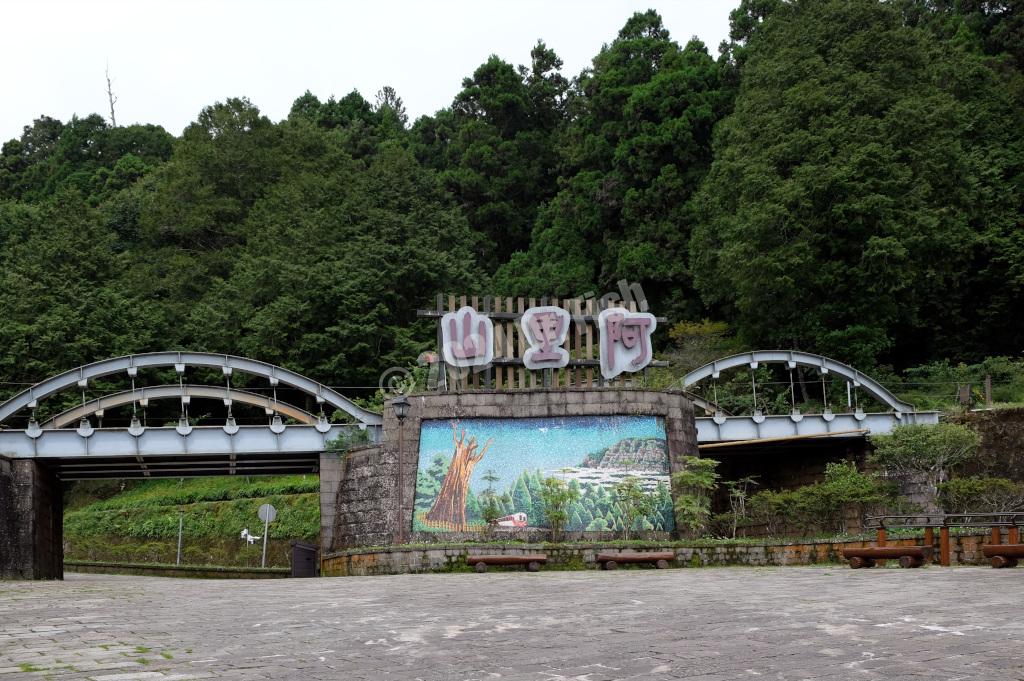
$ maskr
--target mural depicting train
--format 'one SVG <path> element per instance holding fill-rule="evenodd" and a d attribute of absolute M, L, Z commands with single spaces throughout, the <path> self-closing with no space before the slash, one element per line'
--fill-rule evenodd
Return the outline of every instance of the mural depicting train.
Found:
<path fill-rule="evenodd" d="M 528 518 L 526 513 L 521 512 L 508 515 L 495 519 L 491 524 L 504 528 L 524 528 L 528 526 Z"/>

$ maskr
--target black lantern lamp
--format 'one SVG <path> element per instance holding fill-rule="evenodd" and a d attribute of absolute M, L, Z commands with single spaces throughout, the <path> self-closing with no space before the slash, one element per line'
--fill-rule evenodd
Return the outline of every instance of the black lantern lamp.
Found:
<path fill-rule="evenodd" d="M 400 395 L 392 400 L 392 407 L 394 410 L 396 418 L 401 422 L 406 418 L 410 407 L 410 403 L 404 395 Z"/>
<path fill-rule="evenodd" d="M 404 499 L 405 495 L 404 476 L 404 420 L 408 414 L 410 403 L 404 395 L 400 395 L 392 400 L 392 407 L 399 422 L 398 435 L 398 479 L 399 501 L 398 505 L 399 519 L 397 538 L 397 544 L 404 544 L 406 539 L 405 524 L 405 508 Z"/>

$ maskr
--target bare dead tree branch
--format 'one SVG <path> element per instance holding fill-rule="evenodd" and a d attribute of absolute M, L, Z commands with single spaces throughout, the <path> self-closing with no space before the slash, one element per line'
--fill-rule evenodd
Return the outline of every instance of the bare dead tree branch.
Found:
<path fill-rule="evenodd" d="M 108 62 L 105 72 L 107 86 L 107 90 L 110 112 L 110 118 L 112 127 L 117 127 L 114 106 L 118 99 L 114 94 L 112 88 L 112 81 L 109 74 L 109 64 Z"/>

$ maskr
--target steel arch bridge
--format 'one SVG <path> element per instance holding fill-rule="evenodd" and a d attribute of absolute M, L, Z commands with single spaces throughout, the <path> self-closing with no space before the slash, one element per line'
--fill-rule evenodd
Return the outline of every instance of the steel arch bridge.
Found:
<path fill-rule="evenodd" d="M 332 389 L 298 373 L 258 360 L 222 354 L 174 351 L 130 355 L 84 365 L 35 384 L 0 405 L 0 424 L 26 409 L 32 413 L 26 428 L 0 430 L 0 454 L 13 458 L 35 458 L 55 465 L 62 479 L 154 477 L 180 477 L 192 475 L 317 472 L 320 456 L 329 441 L 355 429 L 367 431 L 369 441 L 377 441 L 382 423 L 381 415 L 363 408 Z M 265 408 L 270 422 L 266 425 L 238 425 L 230 415 L 223 426 L 193 426 L 183 416 L 175 427 L 146 427 L 134 415 L 128 428 L 94 428 L 89 418 L 123 405 L 144 406 L 151 400 L 178 399 L 186 406 L 192 397 L 221 399 L 228 408 L 235 402 Z M 132 390 L 106 395 L 60 413 L 41 424 L 34 417 L 40 401 L 64 390 L 84 389 L 95 379 L 117 375 L 127 376 L 132 382 Z M 180 379 L 188 367 L 219 369 L 226 381 L 224 386 L 170 385 L 135 388 L 134 383 L 141 370 L 173 367 Z M 255 393 L 231 388 L 230 377 L 236 372 L 266 379 L 270 387 L 285 386 L 307 395 L 322 409 L 318 415 L 275 399 Z M 350 416 L 352 423 L 332 424 L 323 413 L 324 404 Z M 285 424 L 281 415 L 296 420 L 299 424 Z"/>
<path fill-rule="evenodd" d="M 31 412 L 27 428 L 0 430 L 0 455 L 16 458 L 35 458 L 56 466 L 63 480 L 119 477 L 176 477 L 192 475 L 316 472 L 327 442 L 355 429 L 366 430 L 370 442 L 379 440 L 383 416 L 363 408 L 337 392 L 305 376 L 265 362 L 224 354 L 171 351 L 124 356 L 85 365 L 39 382 L 0 405 L 0 426 L 16 414 Z M 722 372 L 768 364 L 806 367 L 844 380 L 855 390 L 863 391 L 888 411 L 867 413 L 858 408 L 842 414 L 826 409 L 821 414 L 765 414 L 727 415 L 713 403 L 692 395 L 695 405 L 709 415 L 696 417 L 698 440 L 702 445 L 820 436 L 863 437 L 869 433 L 885 433 L 901 423 L 937 423 L 937 412 L 920 412 L 858 369 L 822 356 L 798 351 L 760 350 L 718 359 L 688 373 L 679 386 L 689 390 L 708 378 L 717 379 Z M 106 410 L 130 405 L 143 407 L 151 401 L 174 399 L 186 404 L 193 398 L 222 400 L 227 408 L 237 402 L 263 408 L 270 419 L 267 425 L 237 425 L 230 416 L 223 426 L 192 426 L 184 417 L 174 427 L 147 427 L 134 417 L 127 428 L 96 428 L 89 419 L 103 416 Z M 85 389 L 93 380 L 118 375 L 130 378 L 133 387 L 86 401 L 40 423 L 34 419 L 40 401 L 64 390 Z M 271 388 L 281 385 L 300 392 L 320 406 L 320 414 L 260 394 L 230 387 L 230 377 L 236 372 L 264 378 Z M 179 377 L 179 384 L 134 387 L 141 370 L 173 367 Z M 227 382 L 220 386 L 184 384 L 183 377 L 188 367 L 219 370 Z M 349 416 L 351 423 L 331 424 L 323 412 L 324 404 Z M 281 416 L 297 421 L 286 426 Z"/>
<path fill-rule="evenodd" d="M 790 414 L 770 415 L 755 411 L 752 415 L 741 416 L 727 415 L 712 403 L 704 408 L 714 414 L 697 418 L 698 441 L 703 444 L 807 436 L 830 436 L 862 437 L 870 433 L 887 433 L 899 424 L 910 423 L 934 424 L 938 422 L 938 413 L 933 411 L 918 412 L 914 406 L 900 399 L 876 380 L 849 365 L 820 355 L 798 351 L 776 350 L 756 350 L 714 360 L 686 374 L 680 383 L 683 389 L 690 389 L 708 378 L 717 379 L 722 372 L 742 368 L 755 370 L 762 365 L 785 365 L 790 371 L 800 366 L 813 369 L 823 376 L 835 375 L 845 380 L 852 390 L 861 390 L 881 405 L 888 407 L 888 411 L 867 413 L 858 407 L 846 413 L 837 413 L 827 408 L 820 414 L 802 414 L 795 407 Z"/>

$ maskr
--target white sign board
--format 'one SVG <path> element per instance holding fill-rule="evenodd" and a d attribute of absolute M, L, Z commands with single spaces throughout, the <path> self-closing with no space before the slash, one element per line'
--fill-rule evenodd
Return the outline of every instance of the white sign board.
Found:
<path fill-rule="evenodd" d="M 276 518 L 277 512 L 275 507 L 269 504 L 264 504 L 259 507 L 258 514 L 259 519 L 267 523 L 273 522 Z"/>
<path fill-rule="evenodd" d="M 530 347 L 525 353 L 523 359 L 525 367 L 531 370 L 563 368 L 569 364 L 569 354 L 562 346 L 565 342 L 571 319 L 568 310 L 552 306 L 530 307 L 520 319 L 520 325 Z"/>
<path fill-rule="evenodd" d="M 624 372 L 637 372 L 647 367 L 653 358 L 651 335 L 657 327 L 656 318 L 651 313 L 632 312 L 620 307 L 604 309 L 599 315 L 598 320 L 600 339 L 600 366 L 603 377 L 609 381 Z"/>
<path fill-rule="evenodd" d="M 490 364 L 493 360 L 494 342 L 493 324 L 490 318 L 477 312 L 472 307 L 464 306 L 457 311 L 445 314 L 441 321 L 443 359 L 447 364 L 458 367 L 483 366 Z"/>

